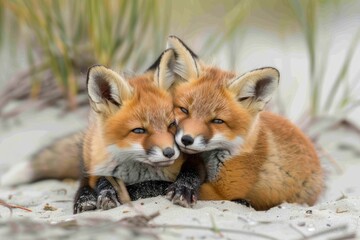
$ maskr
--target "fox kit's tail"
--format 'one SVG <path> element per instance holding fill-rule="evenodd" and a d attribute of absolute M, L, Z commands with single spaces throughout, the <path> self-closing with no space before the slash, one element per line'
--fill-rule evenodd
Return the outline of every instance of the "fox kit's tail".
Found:
<path fill-rule="evenodd" d="M 28 160 L 15 165 L 0 178 L 0 185 L 5 186 L 12 186 L 32 182 L 43 179 L 51 179 L 78 178 L 80 175 L 80 161 L 82 148 L 83 132 L 77 132 L 56 140 L 48 146 L 40 150 L 36 153 Z"/>

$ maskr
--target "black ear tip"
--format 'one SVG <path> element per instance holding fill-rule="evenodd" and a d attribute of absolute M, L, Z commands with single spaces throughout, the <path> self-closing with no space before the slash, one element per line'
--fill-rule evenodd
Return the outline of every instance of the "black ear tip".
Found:
<path fill-rule="evenodd" d="M 156 69 L 160 64 L 162 58 L 166 53 L 170 52 L 174 53 L 174 50 L 171 48 L 169 48 L 167 49 L 161 53 L 157 60 L 148 68 L 147 69 L 145 72 L 153 71 L 157 70 Z"/>
<path fill-rule="evenodd" d="M 259 68 L 252 71 L 251 72 L 259 70 L 265 70 L 263 71 L 269 70 L 271 70 L 275 73 L 272 75 L 276 76 L 277 80 L 278 78 L 278 83 L 280 78 L 280 73 L 278 69 L 274 67 L 261 67 L 263 68 Z"/>
<path fill-rule="evenodd" d="M 167 49 L 162 53 L 164 54 L 168 52 L 174 51 L 173 50 L 173 48 L 169 48 Z"/>
<path fill-rule="evenodd" d="M 173 35 L 171 35 L 167 38 L 171 39 L 175 39 L 180 42 L 181 45 L 186 48 L 189 53 L 190 53 L 193 58 L 198 59 L 197 53 L 196 55 L 181 39 Z M 175 55 L 177 54 L 176 52 L 176 48 L 174 51 L 175 51 Z"/>
<path fill-rule="evenodd" d="M 276 73 L 277 77 L 277 81 L 279 84 L 280 78 L 280 71 L 277 69 L 272 67 L 272 68 Z"/>
<path fill-rule="evenodd" d="M 159 65 L 162 57 L 166 50 L 165 51 L 160 54 L 160 55 L 156 60 L 151 66 L 147 68 L 145 72 L 154 71 L 155 71 L 155 70 Z"/>
<path fill-rule="evenodd" d="M 277 68 L 271 67 L 270 68 L 275 71 L 278 77 L 279 79 L 280 77 L 280 72 Z"/>
<path fill-rule="evenodd" d="M 104 66 L 99 64 L 95 64 L 91 66 L 90 66 L 87 71 L 86 84 L 87 85 L 88 85 L 90 73 L 94 68 L 99 67 L 104 67 Z"/>
<path fill-rule="evenodd" d="M 167 49 L 163 52 L 162 57 L 166 54 L 176 55 L 175 54 L 175 50 L 173 48 L 169 48 Z"/>
<path fill-rule="evenodd" d="M 88 68 L 88 72 L 92 71 L 90 70 L 97 67 L 102 67 L 107 68 L 104 66 L 99 64 L 95 64 L 93 65 Z"/>
<path fill-rule="evenodd" d="M 273 67 L 268 67 L 268 69 L 272 69 L 270 70 L 274 71 L 274 74 L 276 78 L 278 83 L 279 83 L 280 79 L 280 73 L 278 69 Z"/>
<path fill-rule="evenodd" d="M 173 48 L 169 48 L 165 50 L 164 50 L 160 56 L 160 58 L 161 60 L 163 56 L 164 57 L 166 54 L 170 53 L 174 53 L 174 49 Z"/>
<path fill-rule="evenodd" d="M 168 38 L 172 38 L 179 39 L 177 36 L 173 35 L 169 35 Z"/>

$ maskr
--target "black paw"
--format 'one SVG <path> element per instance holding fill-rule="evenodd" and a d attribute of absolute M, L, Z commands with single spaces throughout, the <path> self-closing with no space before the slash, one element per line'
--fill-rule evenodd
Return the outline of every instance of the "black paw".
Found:
<path fill-rule="evenodd" d="M 244 199 L 238 199 L 236 200 L 232 200 L 233 202 L 243 205 L 247 207 L 251 207 L 250 203 L 248 203 L 250 202 Z"/>
<path fill-rule="evenodd" d="M 196 204 L 197 200 L 197 191 L 193 188 L 192 187 L 187 185 L 188 184 L 182 184 L 178 182 L 175 182 L 167 188 L 166 195 L 165 197 L 169 200 L 173 202 L 173 203 L 184 207 L 189 208 Z"/>
<path fill-rule="evenodd" d="M 79 189 L 79 190 L 75 198 L 73 210 L 73 213 L 76 214 L 87 211 L 91 211 L 96 209 L 97 208 L 96 205 L 97 200 L 96 199 L 96 193 L 91 189 L 87 187 L 86 187 Z"/>
<path fill-rule="evenodd" d="M 96 205 L 98 209 L 108 210 L 114 208 L 121 205 L 119 203 L 116 191 L 113 189 L 103 189 L 105 190 L 101 190 L 98 196 Z"/>
<path fill-rule="evenodd" d="M 106 177 L 100 177 L 98 181 L 96 186 L 96 190 L 98 194 L 97 203 L 97 208 L 100 209 L 106 210 L 114 208 L 120 205 L 116 191 L 112 184 L 108 181 Z"/>

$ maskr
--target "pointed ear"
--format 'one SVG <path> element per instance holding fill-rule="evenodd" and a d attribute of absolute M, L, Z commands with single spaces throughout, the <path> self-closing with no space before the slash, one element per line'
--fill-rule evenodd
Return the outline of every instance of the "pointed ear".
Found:
<path fill-rule="evenodd" d="M 157 86 L 167 91 L 170 89 L 175 81 L 174 65 L 175 63 L 175 54 L 173 50 L 174 49 L 167 49 L 162 53 L 153 65 L 149 68 L 148 68 L 147 72 L 154 72 L 154 81 Z"/>
<path fill-rule="evenodd" d="M 87 79 L 87 85 L 88 93 L 91 105 L 94 111 L 99 112 L 111 112 L 117 109 L 122 105 L 123 101 L 130 98 L 132 94 L 132 89 L 128 82 L 115 72 L 103 66 L 93 66 L 88 70 Z"/>
<path fill-rule="evenodd" d="M 174 36 L 169 36 L 168 39 L 167 43 L 167 47 L 170 48 L 174 49 L 175 57 L 176 62 L 175 60 L 173 71 L 174 69 L 174 72 L 185 80 L 189 80 L 192 78 L 197 78 L 199 77 L 201 73 L 201 69 L 200 62 L 196 54 L 185 45 L 185 43 L 178 38 Z"/>
<path fill-rule="evenodd" d="M 256 111 L 262 111 L 266 104 L 271 98 L 278 85 L 279 81 L 279 73 L 277 69 L 269 67 L 263 68 L 254 70 L 250 72 L 244 74 L 230 81 L 228 86 L 229 90 L 235 93 L 237 100 L 243 104 L 243 105 Z"/>

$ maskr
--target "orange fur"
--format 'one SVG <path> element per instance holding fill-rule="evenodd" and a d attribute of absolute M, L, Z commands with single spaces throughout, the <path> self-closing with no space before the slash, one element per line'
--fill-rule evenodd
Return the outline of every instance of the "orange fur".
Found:
<path fill-rule="evenodd" d="M 174 102 L 177 109 L 175 110 L 176 116 L 179 121 L 179 129 L 183 130 L 185 134 L 195 137 L 200 135 L 209 140 L 217 134 L 222 134 L 228 140 L 232 140 L 237 136 L 241 136 L 244 140 L 243 144 L 239 145 L 236 153 L 225 160 L 217 176 L 200 187 L 200 200 L 230 200 L 243 199 L 248 200 L 253 207 L 258 210 L 263 210 L 285 202 L 292 202 L 313 205 L 321 192 L 323 187 L 323 173 L 313 145 L 297 127 L 284 118 L 268 112 L 258 113 L 260 104 L 253 99 L 246 99 L 240 102 L 236 100 L 236 93 L 228 88 L 230 82 L 235 75 L 216 68 L 203 66 L 201 76 L 179 85 L 175 90 Z M 210 121 L 215 118 L 220 118 L 226 122 L 223 124 L 215 124 Z M 186 114 L 181 111 L 180 107 L 186 108 L 190 112 Z"/>
<path fill-rule="evenodd" d="M 107 160 L 112 158 L 112 154 L 107 151 L 107 147 L 114 144 L 119 149 L 125 149 L 130 147 L 134 144 L 138 144 L 145 152 L 154 147 L 162 149 L 175 147 L 174 135 L 176 130 L 176 126 L 171 124 L 174 120 L 172 97 L 166 89 L 162 89 L 154 84 L 154 72 L 148 72 L 146 73 L 126 80 L 133 91 L 125 99 L 121 99 L 121 107 L 117 107 L 109 101 L 102 103 L 92 103 L 93 111 L 90 116 L 89 127 L 84 136 L 83 153 L 83 169 L 86 173 L 88 183 L 90 187 L 95 188 L 98 178 L 94 173 L 99 165 L 106 164 Z M 181 167 L 183 161 L 180 156 L 173 164 L 165 167 L 161 167 L 157 170 L 162 173 L 165 179 L 169 181 L 174 181 Z M 140 127 L 146 129 L 146 134 L 136 134 L 130 130 Z M 104 68 L 97 71 L 112 71 Z M 106 77 L 109 73 L 101 73 Z M 136 159 L 131 159 L 128 161 L 136 161 Z M 142 179 L 145 181 L 154 179 Z M 90 102 L 92 101 L 90 94 Z M 110 79 L 110 76 L 105 79 Z"/>
<path fill-rule="evenodd" d="M 247 200 L 257 210 L 267 209 L 283 202 L 292 202 L 313 205 L 318 198 L 323 188 L 323 173 L 313 145 L 309 140 L 296 126 L 285 119 L 272 113 L 262 112 L 266 104 L 271 98 L 278 85 L 280 75 L 276 69 L 269 67 L 254 70 L 241 75 L 204 65 L 193 52 L 181 40 L 172 35 L 168 39 L 168 46 L 174 49 L 177 58 L 172 67 L 175 81 L 174 98 L 175 114 L 178 121 L 178 130 L 175 138 L 181 150 L 190 154 L 201 154 L 204 160 L 205 166 L 196 171 L 206 171 L 208 181 L 200 187 L 200 199 L 207 200 Z"/>

